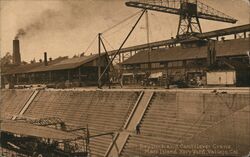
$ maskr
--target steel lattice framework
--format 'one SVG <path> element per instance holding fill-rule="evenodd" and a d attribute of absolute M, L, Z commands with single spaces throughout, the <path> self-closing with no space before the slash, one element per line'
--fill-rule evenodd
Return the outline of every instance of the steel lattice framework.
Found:
<path fill-rule="evenodd" d="M 201 24 L 200 26 L 199 18 L 203 19 L 217 21 L 229 23 L 235 23 L 238 21 L 237 20 L 211 7 L 203 3 L 196 0 L 136 0 L 132 1 L 129 1 L 125 3 L 127 6 L 132 7 L 150 10 L 179 15 L 179 23 L 177 33 L 177 38 L 186 38 L 194 34 L 201 33 L 202 33 Z"/>

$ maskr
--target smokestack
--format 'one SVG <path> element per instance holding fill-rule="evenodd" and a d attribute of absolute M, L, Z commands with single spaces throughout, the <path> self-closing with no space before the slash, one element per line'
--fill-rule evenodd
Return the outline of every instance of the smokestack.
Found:
<path fill-rule="evenodd" d="M 47 66 L 48 66 L 47 56 L 47 52 L 44 52 L 44 65 Z"/>
<path fill-rule="evenodd" d="M 15 64 L 20 65 L 21 63 L 21 59 L 20 50 L 19 41 L 20 40 L 17 39 L 13 40 L 13 64 Z"/>

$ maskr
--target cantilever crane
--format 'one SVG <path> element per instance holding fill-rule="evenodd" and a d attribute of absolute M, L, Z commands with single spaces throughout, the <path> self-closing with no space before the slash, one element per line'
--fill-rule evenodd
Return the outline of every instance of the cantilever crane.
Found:
<path fill-rule="evenodd" d="M 230 23 L 235 23 L 238 21 L 237 20 L 203 3 L 196 0 L 136 0 L 132 1 L 129 1 L 125 3 L 128 7 L 132 7 L 150 10 L 179 15 L 179 22 L 177 34 L 177 38 L 181 39 L 185 39 L 190 36 L 197 33 L 202 33 L 202 30 L 200 25 L 199 18 L 204 19 L 223 22 Z"/>

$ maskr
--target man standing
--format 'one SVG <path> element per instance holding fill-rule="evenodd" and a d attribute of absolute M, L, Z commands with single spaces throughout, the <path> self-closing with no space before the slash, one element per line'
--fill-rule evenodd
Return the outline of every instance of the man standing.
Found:
<path fill-rule="evenodd" d="M 140 134 L 140 125 L 139 122 L 136 126 L 136 134 Z"/>

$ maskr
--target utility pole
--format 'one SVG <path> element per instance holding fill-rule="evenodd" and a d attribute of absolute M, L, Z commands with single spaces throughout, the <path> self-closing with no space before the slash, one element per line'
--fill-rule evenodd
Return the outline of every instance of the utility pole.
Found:
<path fill-rule="evenodd" d="M 101 88 L 101 33 L 99 33 L 98 36 L 98 55 L 99 53 L 98 62 L 98 88 Z"/>
<path fill-rule="evenodd" d="M 141 14 L 140 16 L 130 31 L 124 40 L 121 45 L 112 58 L 109 62 L 108 64 L 101 74 L 98 80 L 98 83 L 100 79 L 101 81 L 101 79 L 107 71 L 115 58 L 120 52 L 122 48 L 128 39 L 135 28 L 139 22 L 146 10 L 144 9 Z"/>
<path fill-rule="evenodd" d="M 147 39 L 148 49 L 149 47 L 148 54 L 148 71 L 150 75 L 151 73 L 151 66 L 150 59 L 151 49 L 150 45 L 149 32 L 149 21 L 148 14 L 148 10 L 145 11 L 146 23 L 146 27 Z"/>

